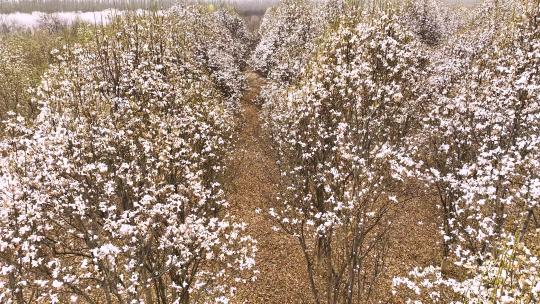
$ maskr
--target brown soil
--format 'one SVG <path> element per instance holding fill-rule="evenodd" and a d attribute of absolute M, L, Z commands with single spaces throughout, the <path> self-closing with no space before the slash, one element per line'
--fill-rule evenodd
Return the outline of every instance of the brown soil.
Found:
<path fill-rule="evenodd" d="M 266 216 L 268 209 L 275 205 L 276 189 L 275 185 L 279 178 L 278 170 L 269 140 L 261 129 L 261 123 L 259 115 L 260 109 L 254 105 L 264 81 L 258 74 L 248 71 L 246 76 L 250 87 L 246 92 L 242 101 L 242 126 L 240 130 L 238 147 L 235 153 L 233 162 L 231 188 L 229 198 L 232 214 L 248 225 L 247 233 L 257 240 L 258 251 L 256 259 L 259 272 L 256 282 L 246 285 L 240 286 L 233 303 L 310 303 L 309 285 L 305 284 L 307 276 L 302 255 L 296 240 L 287 235 L 277 233 L 272 230 L 274 224 L 272 220 Z M 255 213 L 257 209 L 261 209 L 260 214 Z"/>
<path fill-rule="evenodd" d="M 431 265 L 438 265 L 441 261 L 441 245 L 438 244 L 440 237 L 438 227 L 437 211 L 433 203 L 437 198 L 421 195 L 415 199 L 401 204 L 395 215 L 394 224 L 394 228 L 391 232 L 389 248 L 387 259 L 387 269 L 382 281 L 382 291 L 377 297 L 378 303 L 405 303 L 405 299 L 399 295 L 392 295 L 392 279 L 396 276 L 407 276 L 410 271 L 415 267 L 425 267 Z"/>

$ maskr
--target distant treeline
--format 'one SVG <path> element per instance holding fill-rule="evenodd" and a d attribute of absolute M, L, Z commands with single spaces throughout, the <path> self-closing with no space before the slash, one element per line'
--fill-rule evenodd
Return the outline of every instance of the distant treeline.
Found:
<path fill-rule="evenodd" d="M 187 1 L 171 0 L 0 0 L 0 13 L 16 13 L 14 12 L 28 13 L 36 11 L 50 13 L 65 11 L 80 11 L 84 12 L 99 11 L 110 8 L 122 10 L 149 9 L 165 9 L 170 7 L 175 4 L 185 2 L 202 2 L 206 3 L 231 5 L 237 8 L 240 13 L 247 15 L 254 15 L 263 14 L 268 7 L 278 2 L 278 0 L 252 0 L 248 1 L 244 0 L 209 0 L 205 1 L 191 0 Z"/>

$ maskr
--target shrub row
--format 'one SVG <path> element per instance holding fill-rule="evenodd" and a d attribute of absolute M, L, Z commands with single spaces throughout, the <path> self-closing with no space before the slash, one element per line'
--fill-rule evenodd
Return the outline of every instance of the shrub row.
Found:
<path fill-rule="evenodd" d="M 423 0 L 398 4 L 388 1 L 363 1 L 340 4 L 346 13 L 319 23 L 300 4 L 284 2 L 265 17 L 256 69 L 271 76 L 263 100 L 263 115 L 267 131 L 275 141 L 283 183 L 279 206 L 269 211 L 283 231 L 296 237 L 304 254 L 313 296 L 317 303 L 365 303 L 372 300 L 384 276 L 390 235 L 396 215 L 403 203 L 425 192 L 437 209 L 441 232 L 442 265 L 413 272 L 412 278 L 395 278 L 397 297 L 420 301 L 450 303 L 531 303 L 539 300 L 540 278 L 536 270 L 538 266 L 539 190 L 538 166 L 540 160 L 539 121 L 540 47 L 539 26 L 540 14 L 538 1 L 486 2 L 467 17 L 455 21 L 456 15 L 435 1 Z M 282 66 L 298 68 L 286 77 L 275 77 Z M 307 40 L 296 39 L 299 33 L 316 27 L 325 30 L 306 33 Z M 404 285 L 420 296 L 412 296 L 399 287 Z M 315 12 L 323 6 L 303 3 Z"/>
<path fill-rule="evenodd" d="M 0 144 L 0 202 L 0 303 L 48 302 L 53 303 L 155 303 L 226 302 L 234 294 L 235 286 L 252 278 L 255 248 L 252 239 L 244 233 L 244 225 L 229 216 L 222 185 L 227 156 L 232 147 L 238 98 L 244 82 L 240 69 L 245 32 L 237 17 L 223 11 L 215 12 L 200 6 L 181 6 L 158 14 L 122 16 L 109 26 L 97 30 L 93 41 L 53 52 L 56 62 L 48 69 L 34 95 L 34 102 L 39 105 L 39 115 L 32 121 L 15 114 L 7 123 L 6 137 Z"/>

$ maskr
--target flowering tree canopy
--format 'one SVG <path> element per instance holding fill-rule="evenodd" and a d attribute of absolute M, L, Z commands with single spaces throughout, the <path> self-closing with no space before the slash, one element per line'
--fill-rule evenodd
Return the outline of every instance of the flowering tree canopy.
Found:
<path fill-rule="evenodd" d="M 264 100 L 263 111 L 266 125 L 277 145 L 284 184 L 280 196 L 281 206 L 270 212 L 284 231 L 297 237 L 305 256 L 315 302 L 340 303 L 360 302 L 369 300 L 384 266 L 387 233 L 390 222 L 388 215 L 401 198 L 400 183 L 406 176 L 404 170 L 406 162 L 404 139 L 412 129 L 419 83 L 423 74 L 424 59 L 412 36 L 397 19 L 395 14 L 378 11 L 371 16 L 362 14 L 342 18 L 336 28 L 324 36 L 316 51 L 292 85 L 278 88 Z"/>
<path fill-rule="evenodd" d="M 225 302 L 234 292 L 234 285 L 251 279 L 255 247 L 251 239 L 243 233 L 244 224 L 235 221 L 227 213 L 221 182 L 227 154 L 232 146 L 236 97 L 241 87 L 235 85 L 243 80 L 233 54 L 237 43 L 232 34 L 225 34 L 220 22 L 225 16 L 203 11 L 197 7 L 180 7 L 160 15 L 139 17 L 128 15 L 96 33 L 96 40 L 87 45 L 67 47 L 55 53 L 58 62 L 52 65 L 37 89 L 35 100 L 41 105 L 40 114 L 32 123 L 15 116 L 8 124 L 8 137 L 0 143 L 0 200 L 2 204 L 0 215 L 0 302 L 5 303 L 25 303 L 29 301 L 107 303 L 158 303 Z M 211 20 L 203 30 L 194 23 L 186 27 L 186 14 L 198 15 Z M 215 47 L 231 47 L 218 50 L 208 49 L 210 39 L 214 39 Z M 222 81 L 233 85 L 224 89 Z M 209 31 L 200 36 L 199 30 Z M 202 41 L 192 40 L 197 35 Z"/>
<path fill-rule="evenodd" d="M 260 28 L 261 39 L 252 54 L 252 67 L 272 79 L 285 82 L 293 80 L 298 74 L 307 60 L 311 50 L 315 48 L 315 41 L 325 29 L 327 21 L 334 17 L 333 11 L 338 7 L 332 0 L 325 7 L 325 2 L 307 1 L 292 1 L 287 0 L 268 10 L 262 21 Z"/>
<path fill-rule="evenodd" d="M 367 3 L 343 5 L 348 13 L 320 22 L 308 16 L 318 5 L 310 10 L 285 2 L 267 14 L 263 23 L 261 41 L 254 54 L 256 68 L 269 75 L 271 81 L 262 94 L 265 125 L 276 144 L 282 178 L 279 207 L 269 211 L 282 230 L 296 237 L 304 254 L 315 302 L 346 303 L 368 301 L 383 270 L 388 235 L 396 206 L 413 195 L 412 191 L 420 181 L 428 191 L 434 190 L 433 203 L 439 208 L 441 220 L 443 268 L 431 267 L 415 272 L 415 279 L 431 277 L 438 281 L 421 281 L 434 302 L 477 296 L 476 304 L 490 301 L 536 301 L 539 286 L 536 272 L 538 251 L 534 231 L 538 226 L 539 108 L 538 4 L 533 1 L 487 2 L 461 20 L 436 1 L 408 1 L 402 7 Z M 297 36 L 301 29 L 311 29 L 316 24 L 325 24 L 324 29 L 303 40 Z M 448 262 L 468 278 L 447 277 Z M 396 286 L 404 283 L 411 287 L 415 281 L 409 278 L 396 278 Z M 492 269 L 513 275 L 493 276 Z M 451 291 L 443 296 L 442 286 Z"/>
<path fill-rule="evenodd" d="M 485 25 L 484 32 L 479 36 L 468 33 L 458 45 L 469 52 L 456 52 L 460 58 L 451 62 L 451 68 L 437 69 L 431 80 L 432 85 L 423 97 L 429 109 L 423 120 L 422 132 L 427 135 L 416 145 L 426 148 L 419 156 L 423 168 L 422 177 L 437 189 L 441 213 L 445 256 L 459 267 L 465 268 L 470 277 L 464 280 L 445 276 L 445 269 L 431 268 L 415 271 L 413 275 L 427 288 L 430 301 L 481 303 L 491 302 L 504 303 L 529 303 L 539 301 L 540 279 L 536 270 L 538 266 L 538 236 L 534 230 L 539 228 L 538 220 L 540 185 L 538 171 L 540 158 L 539 121 L 540 32 L 539 28 L 540 12 L 538 3 L 531 1 L 513 7 L 513 12 L 522 12 L 519 18 L 511 22 L 499 23 L 505 14 L 514 18 L 515 14 L 507 14 L 509 7 L 496 7 L 497 2 L 487 4 L 480 9 L 477 20 L 487 16 L 496 20 Z M 398 285 L 404 284 L 420 293 L 421 288 L 411 281 L 397 279 Z M 435 286 L 448 288 L 453 292 L 444 294 Z M 452 54 L 455 49 L 451 48 L 448 54 Z"/>

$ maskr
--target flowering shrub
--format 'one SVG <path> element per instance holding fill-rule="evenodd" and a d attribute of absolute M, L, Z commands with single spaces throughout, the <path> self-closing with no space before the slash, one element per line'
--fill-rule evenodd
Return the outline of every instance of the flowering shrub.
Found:
<path fill-rule="evenodd" d="M 212 11 L 207 7 L 202 6 L 176 6 L 171 9 L 171 13 L 178 18 L 178 27 L 187 29 L 182 38 L 183 42 L 188 45 L 188 49 L 195 55 L 195 62 L 199 64 L 201 69 L 207 70 L 221 92 L 233 104 L 237 104 L 246 85 L 241 69 L 244 64 L 248 49 L 245 39 L 250 39 L 245 25 L 241 21 L 238 16 L 224 10 Z"/>
<path fill-rule="evenodd" d="M 499 248 L 481 265 L 476 264 L 468 265 L 465 273 L 468 277 L 462 280 L 445 277 L 440 267 L 417 268 L 410 272 L 410 278 L 394 278 L 394 294 L 399 290 L 404 294 L 409 293 L 410 298 L 419 298 L 430 303 L 467 303 L 471 304 L 492 303 L 535 303 L 540 301 L 540 277 L 539 273 L 540 265 L 538 246 L 533 252 L 521 242 L 507 236 L 503 242 L 497 244 Z M 536 239 L 540 238 L 540 232 L 533 235 Z"/>
<path fill-rule="evenodd" d="M 479 8 L 468 13 L 460 11 L 464 16 L 456 20 L 449 15 L 454 24 L 451 28 L 455 30 L 444 29 L 449 34 L 442 44 L 440 48 L 430 49 L 433 73 L 430 76 L 430 87 L 425 88 L 430 91 L 425 94 L 433 94 L 433 92 L 438 92 L 442 94 L 452 94 L 452 87 L 457 87 L 457 82 L 461 81 L 472 68 L 474 62 L 483 56 L 486 56 L 492 46 L 494 41 L 498 39 L 502 36 L 499 30 L 500 26 L 507 23 L 517 14 L 524 14 L 524 9 L 519 1 L 485 1 Z"/>
<path fill-rule="evenodd" d="M 295 83 L 267 97 L 262 111 L 266 126 L 277 145 L 281 174 L 284 181 L 280 195 L 280 207 L 270 211 L 282 230 L 296 237 L 304 254 L 315 302 L 336 303 L 366 302 L 370 300 L 377 286 L 379 277 L 384 271 L 388 232 L 393 208 L 409 195 L 403 193 L 401 181 L 406 177 L 405 166 L 411 162 L 404 155 L 406 150 L 404 140 L 414 127 L 413 116 L 417 107 L 415 101 L 423 71 L 424 59 L 412 36 L 398 21 L 396 15 L 378 11 L 370 17 L 363 13 L 356 17 L 343 17 L 334 30 L 325 37 Z"/>
<path fill-rule="evenodd" d="M 233 54 L 234 55 L 238 65 L 243 68 L 247 65 L 246 59 L 250 56 L 251 49 L 256 41 L 254 36 L 248 29 L 246 24 L 238 14 L 225 9 L 221 9 L 214 12 L 219 23 L 223 25 L 227 30 L 232 38 L 233 45 L 227 45 L 230 47 L 234 47 Z"/>
<path fill-rule="evenodd" d="M 467 20 L 467 15 L 459 17 L 457 15 L 467 14 L 463 11 L 455 12 L 450 10 L 442 3 L 438 0 L 410 0 L 405 3 L 403 10 L 403 15 L 404 21 L 409 27 L 412 32 L 425 44 L 431 47 L 438 46 L 453 35 L 462 24 L 463 20 Z"/>
<path fill-rule="evenodd" d="M 425 180 L 435 187 L 439 196 L 438 206 L 442 214 L 443 253 L 448 263 L 455 263 L 457 273 L 465 273 L 465 278 L 456 277 L 444 269 L 432 268 L 418 270 L 413 275 L 427 291 L 430 301 L 478 303 L 530 303 L 538 301 L 538 251 L 531 251 L 526 248 L 538 243 L 538 235 L 533 234 L 538 225 L 537 216 L 539 208 L 540 182 L 537 169 L 540 164 L 539 116 L 540 18 L 540 6 L 534 1 L 525 2 L 513 11 L 523 11 L 522 17 L 505 27 L 495 22 L 487 24 L 488 34 L 481 36 L 475 50 L 455 61 L 457 65 L 434 76 L 433 86 L 424 97 L 429 108 L 428 114 L 423 120 L 423 134 L 430 134 L 415 145 L 428 148 L 421 153 Z M 505 10 L 489 4 L 480 11 L 499 21 Z M 409 280 L 397 280 L 420 293 L 419 285 Z M 452 292 L 443 292 L 444 287 Z"/>
<path fill-rule="evenodd" d="M 324 3 L 304 0 L 300 1 L 287 0 L 281 2 L 276 6 L 268 10 L 263 19 L 259 30 L 261 38 L 252 55 L 251 64 L 254 69 L 271 79 L 287 83 L 295 79 L 308 59 L 311 51 L 315 48 L 315 41 L 325 30 L 325 19 L 331 18 L 326 11 L 322 9 Z"/>
<path fill-rule="evenodd" d="M 505 228 L 505 222 L 517 220 L 538 207 L 538 178 L 534 168 L 538 166 L 538 114 L 535 109 L 539 107 L 536 75 L 538 68 L 538 31 L 534 15 L 526 18 L 512 40 L 492 44 L 484 53 L 473 60 L 469 68 L 452 87 L 447 86 L 441 94 L 433 93 L 434 99 L 430 101 L 431 111 L 424 121 L 424 131 L 432 135 L 424 145 L 431 147 L 430 158 L 425 160 L 429 175 L 428 179 L 434 182 L 439 190 L 444 217 L 446 242 L 458 241 L 467 251 L 480 254 L 487 251 L 493 237 L 497 237 Z"/>
<path fill-rule="evenodd" d="M 58 62 L 52 65 L 37 90 L 35 99 L 42 107 L 34 122 L 27 122 L 21 117 L 15 117 L 8 122 L 8 137 L 0 143 L 0 285 L 0 303 L 48 302 L 53 303 L 83 302 L 94 303 L 185 303 L 191 302 L 224 303 L 234 294 L 235 285 L 251 279 L 255 247 L 251 239 L 243 233 L 244 224 L 236 222 L 227 213 L 221 182 L 227 153 L 231 150 L 235 108 L 223 91 L 216 70 L 210 72 L 200 61 L 197 51 L 209 51 L 204 44 L 189 39 L 200 29 L 196 23 L 184 28 L 185 22 L 176 9 L 162 16 L 126 16 L 105 29 L 89 45 L 69 47 L 55 53 Z"/>

